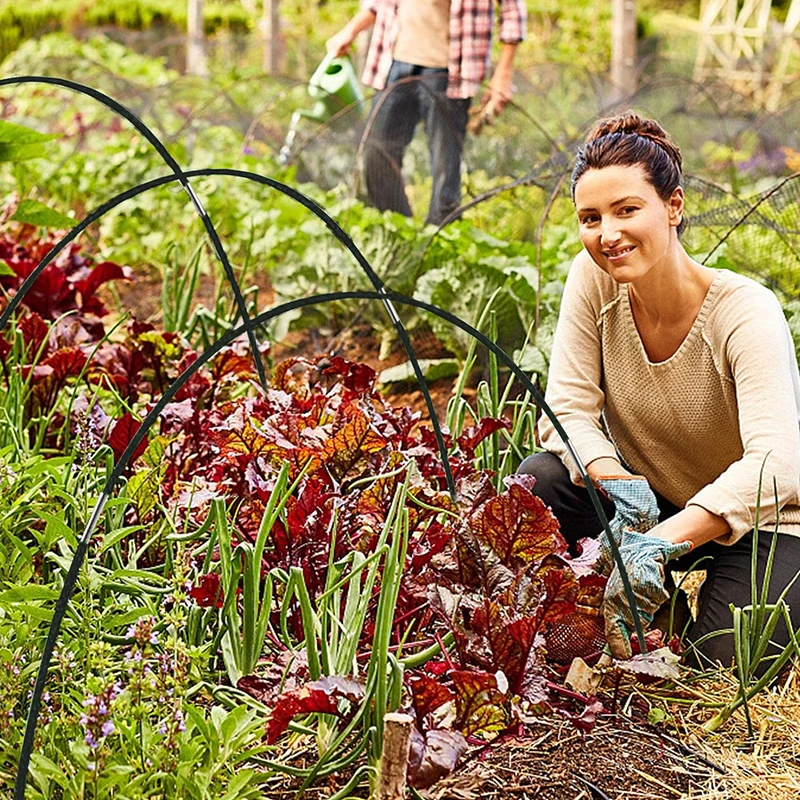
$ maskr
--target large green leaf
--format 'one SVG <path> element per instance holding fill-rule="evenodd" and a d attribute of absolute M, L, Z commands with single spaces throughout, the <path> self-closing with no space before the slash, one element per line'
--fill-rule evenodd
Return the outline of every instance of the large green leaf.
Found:
<path fill-rule="evenodd" d="M 44 156 L 48 152 L 44 142 L 57 138 L 57 134 L 43 134 L 26 127 L 5 121 L 0 120 L 0 162 L 9 162 L 20 161 Z"/>
<path fill-rule="evenodd" d="M 41 585 L 28 585 L 9 588 L 0 594 L 0 602 L 9 603 L 15 603 L 40 600 L 53 600 L 58 598 L 59 592 L 55 589 Z"/>
<path fill-rule="evenodd" d="M 442 378 L 453 377 L 459 373 L 459 365 L 456 359 L 447 358 L 443 359 L 418 359 L 424 378 L 429 381 L 434 381 Z M 405 361 L 398 365 L 383 370 L 378 377 L 378 382 L 383 384 L 397 382 L 415 382 L 416 378 L 413 367 L 410 361 Z"/>
<path fill-rule="evenodd" d="M 36 200 L 27 199 L 20 202 L 18 207 L 11 219 L 15 221 L 47 228 L 68 229 L 75 226 L 76 220 L 57 211 Z"/>

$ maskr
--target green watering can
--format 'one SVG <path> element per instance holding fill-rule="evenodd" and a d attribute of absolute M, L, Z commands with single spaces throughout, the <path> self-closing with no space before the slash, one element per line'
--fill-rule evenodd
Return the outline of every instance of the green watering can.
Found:
<path fill-rule="evenodd" d="M 343 109 L 357 103 L 360 107 L 364 98 L 352 63 L 348 57 L 338 57 L 328 54 L 323 59 L 311 77 L 308 86 L 308 93 L 316 102 L 312 109 L 299 111 L 300 116 L 320 122 L 325 122 Z"/>
<path fill-rule="evenodd" d="M 277 158 L 279 164 L 286 165 L 290 161 L 292 148 L 301 118 L 311 119 L 319 123 L 327 122 L 339 112 L 357 103 L 356 113 L 360 115 L 364 100 L 360 85 L 351 61 L 348 57 L 338 57 L 328 54 L 322 60 L 309 81 L 308 93 L 316 102 L 313 108 L 297 110 L 292 115 L 290 127 L 283 145 Z"/>

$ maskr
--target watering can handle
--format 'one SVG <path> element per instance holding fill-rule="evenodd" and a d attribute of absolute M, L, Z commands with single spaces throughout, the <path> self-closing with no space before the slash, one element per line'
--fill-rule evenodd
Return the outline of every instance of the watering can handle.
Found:
<path fill-rule="evenodd" d="M 334 52 L 328 50 L 320 62 L 314 72 L 314 74 L 326 71 L 331 62 L 337 57 Z M 348 56 L 344 56 L 341 58 L 345 58 Z"/>

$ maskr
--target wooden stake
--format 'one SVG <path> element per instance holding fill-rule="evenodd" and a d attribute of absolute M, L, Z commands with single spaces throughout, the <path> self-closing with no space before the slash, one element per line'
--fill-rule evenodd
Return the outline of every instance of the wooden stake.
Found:
<path fill-rule="evenodd" d="M 612 45 L 611 80 L 616 97 L 619 100 L 629 97 L 636 90 L 636 61 L 637 53 L 636 30 L 636 5 L 635 0 L 612 0 Z"/>
<path fill-rule="evenodd" d="M 208 77 L 208 70 L 205 47 L 205 38 L 203 26 L 203 0 L 189 0 L 187 14 L 187 42 L 186 73 L 204 77 Z"/>
<path fill-rule="evenodd" d="M 406 791 L 406 777 L 410 745 L 411 727 L 413 723 L 413 718 L 407 714 L 397 713 L 387 713 L 384 717 L 383 751 L 380 763 L 377 790 L 374 800 L 404 800 Z"/>
<path fill-rule="evenodd" d="M 280 31 L 279 0 L 263 0 L 263 12 L 261 26 L 264 39 L 263 61 L 262 66 L 264 72 L 271 75 L 278 75 L 280 68 L 280 44 L 279 39 Z"/>

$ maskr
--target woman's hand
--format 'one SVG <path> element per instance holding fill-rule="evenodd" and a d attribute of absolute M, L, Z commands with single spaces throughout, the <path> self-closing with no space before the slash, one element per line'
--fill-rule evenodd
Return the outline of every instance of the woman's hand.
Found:
<path fill-rule="evenodd" d="M 615 505 L 615 513 L 609 524 L 609 528 L 616 544 L 620 547 L 624 530 L 628 529 L 643 533 L 655 527 L 658 523 L 660 513 L 655 496 L 646 478 L 629 474 L 623 470 L 625 474 L 608 477 L 604 476 L 596 478 L 595 483 Z M 600 553 L 596 569 L 600 574 L 607 575 L 612 571 L 615 565 L 607 531 L 600 533 Z M 610 462 L 614 459 L 602 459 Z"/>
<path fill-rule="evenodd" d="M 354 40 L 355 36 L 348 25 L 326 41 L 326 51 L 336 57 L 340 57 L 346 54 Z"/>
<path fill-rule="evenodd" d="M 369 9 L 361 9 L 343 28 L 326 42 L 326 52 L 336 57 L 340 57 L 345 55 L 359 33 L 369 28 L 374 22 L 376 18 L 375 12 Z"/>
<path fill-rule="evenodd" d="M 725 520 L 698 506 L 689 506 L 643 534 L 627 528 L 623 529 L 619 549 L 643 621 L 648 625 L 661 604 L 670 598 L 664 586 L 666 564 L 696 547 L 718 538 L 730 529 Z M 603 607 L 607 641 L 616 658 L 630 658 L 630 637 L 634 630 L 633 618 L 618 568 L 614 567 L 605 589 Z"/>
<path fill-rule="evenodd" d="M 689 542 L 673 543 L 647 533 L 643 534 L 627 529 L 623 533 L 620 552 L 642 621 L 647 625 L 651 622 L 656 611 L 670 597 L 664 586 L 666 563 L 690 550 Z M 607 641 L 614 656 L 619 659 L 629 659 L 632 653 L 630 639 L 635 629 L 633 616 L 623 584 L 619 569 L 615 567 L 606 585 L 603 601 L 603 611 Z"/>

